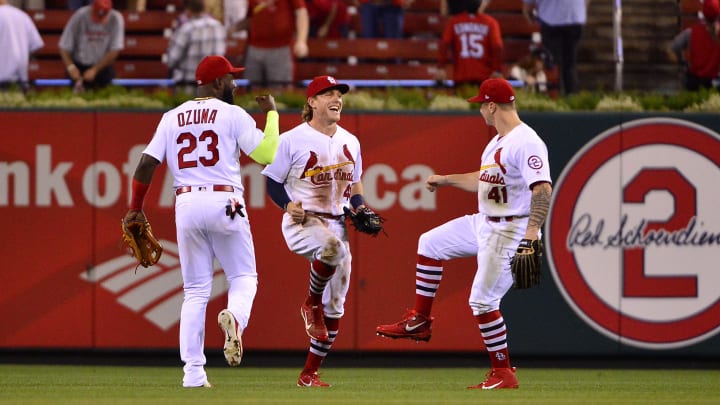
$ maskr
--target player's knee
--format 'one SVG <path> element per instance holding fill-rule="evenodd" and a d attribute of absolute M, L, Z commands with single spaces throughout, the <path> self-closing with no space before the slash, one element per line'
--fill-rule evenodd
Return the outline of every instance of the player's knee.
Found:
<path fill-rule="evenodd" d="M 326 317 L 333 318 L 337 319 L 343 317 L 344 313 L 344 305 L 345 301 L 344 297 L 334 297 L 328 304 L 324 306 L 324 312 Z"/>
<path fill-rule="evenodd" d="M 490 303 L 470 302 L 469 305 L 472 311 L 474 317 L 486 313 L 494 311 L 499 309 L 499 303 Z"/>
<path fill-rule="evenodd" d="M 436 250 L 433 245 L 433 240 L 432 236 L 430 232 L 425 232 L 419 237 L 418 244 L 418 249 L 417 254 L 430 258 L 438 259 L 437 255 Z"/>
<path fill-rule="evenodd" d="M 326 243 L 321 250 L 319 260 L 331 266 L 338 266 L 348 253 L 347 249 L 344 243 L 338 239 L 334 238 Z"/>

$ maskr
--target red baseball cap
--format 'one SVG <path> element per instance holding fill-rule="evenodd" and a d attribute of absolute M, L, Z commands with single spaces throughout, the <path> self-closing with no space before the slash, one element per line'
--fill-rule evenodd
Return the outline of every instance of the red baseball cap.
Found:
<path fill-rule="evenodd" d="M 320 93 L 330 89 L 335 88 L 339 90 L 343 95 L 349 91 L 349 86 L 346 84 L 339 83 L 334 77 L 330 76 L 316 76 L 311 82 L 308 86 L 306 93 L 308 97 L 313 97 Z"/>
<path fill-rule="evenodd" d="M 720 15 L 720 5 L 717 0 L 704 0 L 702 10 L 703 15 L 707 21 L 712 22 L 718 19 Z"/>
<path fill-rule="evenodd" d="M 109 13 L 112 8 L 112 0 L 94 0 L 93 4 L 92 2 L 91 14 L 93 21 L 97 23 L 102 23 L 106 22 L 109 15 Z"/>
<path fill-rule="evenodd" d="M 469 102 L 477 103 L 492 102 L 503 104 L 510 103 L 515 100 L 515 96 L 513 88 L 507 80 L 500 78 L 490 78 L 483 81 L 479 89 L 478 95 L 467 100 Z"/>
<path fill-rule="evenodd" d="M 224 56 L 216 55 L 212 55 L 204 57 L 197 67 L 195 76 L 197 85 L 204 85 L 230 73 L 233 74 L 244 71 L 244 67 L 233 67 L 229 61 Z"/>

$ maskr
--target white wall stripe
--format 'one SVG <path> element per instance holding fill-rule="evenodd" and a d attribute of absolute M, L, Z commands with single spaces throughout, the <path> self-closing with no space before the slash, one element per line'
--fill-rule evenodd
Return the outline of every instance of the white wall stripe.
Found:
<path fill-rule="evenodd" d="M 152 269 L 140 268 L 136 270 L 134 266 L 131 267 L 122 271 L 118 272 L 113 276 L 102 282 L 102 286 L 111 292 L 116 293 L 127 288 L 132 285 L 138 283 L 143 280 L 157 275 L 156 269 L 154 273 Z"/>
<path fill-rule="evenodd" d="M 118 298 L 118 302 L 136 312 L 140 310 L 158 298 L 182 286 L 183 285 L 181 272 L 180 268 L 175 268 L 160 275 L 132 289 Z"/>

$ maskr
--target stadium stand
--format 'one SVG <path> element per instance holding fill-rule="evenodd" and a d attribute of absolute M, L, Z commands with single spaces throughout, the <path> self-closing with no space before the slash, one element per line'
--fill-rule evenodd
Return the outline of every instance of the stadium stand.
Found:
<path fill-rule="evenodd" d="M 160 10 L 149 10 L 142 12 L 135 12 L 121 11 L 125 21 L 125 27 L 126 33 L 130 33 L 152 35 L 164 35 L 166 29 L 170 29 L 177 14 Z M 48 9 L 46 10 L 32 10 L 27 12 L 35 23 L 38 29 L 42 33 L 50 33 L 55 32 L 60 33 L 74 11 L 63 9 Z"/>
<path fill-rule="evenodd" d="M 678 0 L 678 6 L 679 10 L 678 15 L 678 32 L 683 29 L 687 28 L 697 22 L 700 18 L 699 14 L 702 9 L 702 4 L 700 0 Z"/>
<path fill-rule="evenodd" d="M 415 0 L 405 14 L 405 39 L 357 39 L 353 38 L 343 39 L 309 39 L 309 57 L 296 63 L 296 79 L 301 80 L 321 74 L 332 74 L 347 80 L 434 80 L 440 37 L 446 19 L 439 13 L 440 5 L 439 0 Z M 146 11 L 138 12 L 124 10 L 122 1 L 114 0 L 115 8 L 122 11 L 126 25 L 125 49 L 121 53 L 116 63 L 117 79 L 167 79 L 169 71 L 163 61 L 173 23 L 181 9 L 182 0 L 146 0 Z M 46 0 L 46 10 L 28 11 L 44 39 L 46 45 L 37 55 L 30 67 L 30 79 L 65 79 L 65 72 L 59 57 L 58 43 L 63 27 L 72 14 L 66 7 L 66 0 Z M 508 67 L 527 52 L 532 43 L 532 35 L 540 29 L 536 25 L 528 24 L 521 14 L 522 0 L 493 1 L 488 11 L 500 22 L 505 44 L 504 59 Z M 245 44 L 244 40 L 232 39 L 228 42 L 227 57 L 235 57 L 244 54 Z M 359 32 L 359 18 L 354 14 L 352 27 Z"/>

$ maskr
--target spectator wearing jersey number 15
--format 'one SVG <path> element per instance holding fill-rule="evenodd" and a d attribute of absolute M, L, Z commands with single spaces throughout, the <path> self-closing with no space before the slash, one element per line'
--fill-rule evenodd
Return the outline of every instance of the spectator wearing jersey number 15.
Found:
<path fill-rule="evenodd" d="M 471 84 L 478 85 L 490 77 L 502 77 L 503 43 L 499 23 L 494 18 L 487 14 L 477 12 L 480 5 L 479 0 L 464 0 L 465 11 L 452 16 L 447 20 L 440 45 L 436 80 L 446 80 L 446 65 L 452 62 L 452 79 L 455 86 Z"/>

